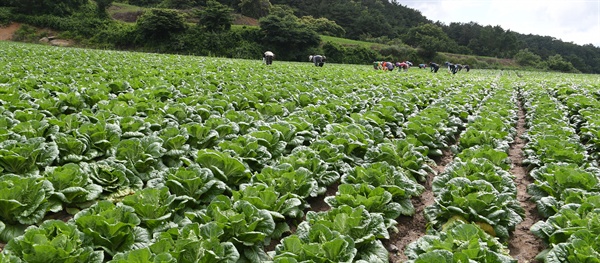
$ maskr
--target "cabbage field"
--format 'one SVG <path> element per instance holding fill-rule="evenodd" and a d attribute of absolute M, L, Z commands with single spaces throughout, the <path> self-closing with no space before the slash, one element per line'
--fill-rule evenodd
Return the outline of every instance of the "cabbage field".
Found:
<path fill-rule="evenodd" d="M 490 70 L 473 70 L 452 75 L 443 70 L 435 74 L 420 69 L 386 72 L 373 70 L 371 66 L 327 64 L 322 68 L 306 63 L 276 61 L 270 66 L 262 65 L 260 53 L 255 60 L 248 60 L 63 48 L 0 41 L 0 262 L 279 262 L 420 262 L 600 262 L 600 77 L 591 75 Z"/>

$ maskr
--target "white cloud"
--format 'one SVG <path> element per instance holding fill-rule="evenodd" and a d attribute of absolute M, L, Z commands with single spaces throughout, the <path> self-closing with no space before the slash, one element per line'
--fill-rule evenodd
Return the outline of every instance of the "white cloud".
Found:
<path fill-rule="evenodd" d="M 565 0 L 522 0 L 518 1 L 514 0 L 427 0 L 423 1 L 413 0 L 400 0 L 399 3 L 420 11 L 424 16 L 433 21 L 438 21 L 448 24 L 452 22 L 475 22 L 484 26 L 489 25 L 493 26 L 500 25 L 503 29 L 525 34 L 533 34 L 545 36 L 551 36 L 564 41 L 583 45 L 592 43 L 600 48 L 600 0 L 575 0 L 571 1 Z"/>

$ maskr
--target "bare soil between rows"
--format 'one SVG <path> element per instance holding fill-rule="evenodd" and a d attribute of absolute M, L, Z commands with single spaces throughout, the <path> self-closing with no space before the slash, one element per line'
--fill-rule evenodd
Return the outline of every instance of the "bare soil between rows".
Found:
<path fill-rule="evenodd" d="M 406 246 L 416 240 L 425 235 L 427 227 L 427 221 L 424 216 L 424 211 L 425 207 L 432 205 L 435 199 L 431 187 L 435 174 L 429 173 L 424 184 L 425 190 L 421 196 L 412 199 L 413 206 L 415 207 L 415 215 L 411 216 L 402 216 L 396 219 L 398 232 L 392 233 L 390 235 L 390 239 L 382 241 L 390 253 L 389 262 L 404 262 L 408 259 L 404 253 Z M 436 164 L 433 168 L 438 175 L 445 170 L 446 165 L 452 161 L 454 156 L 451 150 L 448 149 L 443 151 L 443 155 L 434 160 Z"/>
<path fill-rule="evenodd" d="M 520 263 L 532 263 L 537 262 L 534 257 L 545 248 L 543 242 L 530 231 L 530 227 L 538 221 L 543 219 L 538 213 L 535 203 L 530 200 L 531 196 L 527 192 L 527 186 L 533 182 L 533 178 L 529 177 L 527 169 L 523 165 L 524 156 L 523 153 L 523 148 L 526 142 L 521 137 L 526 132 L 525 121 L 525 113 L 520 102 L 519 103 L 518 120 L 516 130 L 518 131 L 514 141 L 509 150 L 509 157 L 512 163 L 511 173 L 516 177 L 515 181 L 517 188 L 517 198 L 521 206 L 525 211 L 525 218 L 516 228 L 512 234 L 509 243 L 510 255 L 516 259 Z"/>

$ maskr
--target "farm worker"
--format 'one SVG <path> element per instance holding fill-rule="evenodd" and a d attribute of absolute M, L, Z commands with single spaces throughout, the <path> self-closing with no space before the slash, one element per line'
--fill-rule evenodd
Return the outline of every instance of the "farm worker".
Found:
<path fill-rule="evenodd" d="M 457 68 L 458 71 L 461 71 L 463 68 L 464 67 L 460 64 L 455 64 Z"/>
<path fill-rule="evenodd" d="M 456 74 L 457 70 L 457 69 L 456 65 L 449 62 L 445 62 L 445 64 L 448 68 L 449 73 Z"/>
<path fill-rule="evenodd" d="M 466 72 L 469 72 L 470 68 L 470 66 L 468 65 L 464 65 L 464 67 L 466 70 Z"/>
<path fill-rule="evenodd" d="M 394 68 L 394 64 L 390 62 L 382 62 L 382 66 L 384 71 L 392 71 Z"/>
<path fill-rule="evenodd" d="M 407 67 L 412 67 L 413 65 L 413 63 L 409 61 L 404 61 L 404 63 L 405 63 L 409 66 Z"/>
<path fill-rule="evenodd" d="M 375 70 L 381 70 L 383 68 L 382 63 L 384 62 L 378 61 L 374 61 L 373 65 Z"/>
<path fill-rule="evenodd" d="M 419 68 L 422 69 L 424 69 L 428 66 L 425 64 L 419 64 Z"/>
<path fill-rule="evenodd" d="M 405 71 L 407 71 L 407 70 L 409 66 L 410 65 L 405 62 L 396 62 L 396 67 L 401 68 Z"/>
<path fill-rule="evenodd" d="M 437 72 L 439 69 L 439 65 L 437 63 L 431 62 L 429 63 L 431 71 L 432 72 L 437 73 Z"/>
<path fill-rule="evenodd" d="M 309 61 L 313 62 L 315 65 L 316 66 L 323 67 L 323 66 L 325 62 L 326 58 L 325 56 L 317 55 L 313 55 L 309 56 Z"/>
<path fill-rule="evenodd" d="M 275 56 L 273 52 L 269 51 L 265 51 L 263 55 L 263 63 L 264 61 L 266 65 L 271 65 L 273 61 L 274 56 Z"/>

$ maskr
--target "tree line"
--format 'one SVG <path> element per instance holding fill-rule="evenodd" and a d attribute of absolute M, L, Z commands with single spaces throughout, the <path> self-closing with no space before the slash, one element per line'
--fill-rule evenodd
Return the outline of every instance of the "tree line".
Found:
<path fill-rule="evenodd" d="M 157 52 L 249 58 L 255 58 L 267 48 L 277 53 L 278 59 L 304 61 L 307 54 L 326 53 L 330 62 L 347 63 L 368 63 L 374 60 L 403 60 L 426 61 L 445 59 L 439 52 L 513 59 L 522 67 L 570 72 L 600 73 L 600 48 L 592 45 L 578 45 L 551 37 L 517 33 L 498 26 L 483 26 L 474 22 L 446 24 L 430 21 L 418 11 L 402 5 L 396 1 L 378 0 L 94 0 L 0 0 L 0 22 L 13 20 L 41 27 L 47 27 L 60 30 L 90 46 L 139 50 Z M 110 19 L 106 10 L 114 1 L 150 8 L 132 24 L 123 23 Z M 375 49 L 358 46 L 346 46 L 335 43 L 321 41 L 319 35 L 325 35 L 378 43 L 383 47 Z M 257 19 L 260 27 L 232 27 L 234 13 Z M 462 64 L 468 61 L 455 61 Z"/>

